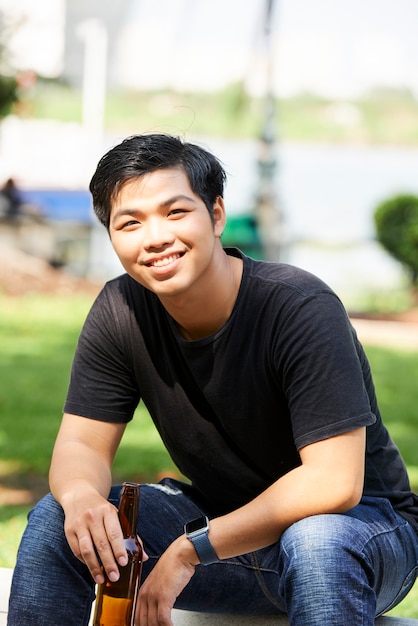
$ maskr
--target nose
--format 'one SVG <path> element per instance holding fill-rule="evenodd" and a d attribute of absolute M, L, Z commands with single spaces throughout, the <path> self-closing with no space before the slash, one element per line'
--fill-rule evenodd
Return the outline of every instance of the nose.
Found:
<path fill-rule="evenodd" d="M 145 249 L 160 249 L 165 247 L 173 242 L 175 238 L 167 221 L 159 217 L 152 217 L 147 219 L 143 226 L 142 233 L 143 231 L 143 244 Z"/>

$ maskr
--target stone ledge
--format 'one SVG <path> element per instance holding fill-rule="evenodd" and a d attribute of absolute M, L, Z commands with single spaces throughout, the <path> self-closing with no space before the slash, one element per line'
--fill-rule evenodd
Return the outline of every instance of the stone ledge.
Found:
<path fill-rule="evenodd" d="M 289 626 L 288 619 L 284 616 L 238 616 L 198 613 L 185 611 L 173 610 L 173 622 L 174 626 Z M 399 618 L 390 616 L 384 616 L 376 620 L 376 626 L 418 626 L 418 620 L 412 619 Z"/>
<path fill-rule="evenodd" d="M 173 610 L 173 622 L 174 626 L 288 626 L 288 621 L 286 617 L 272 616 L 235 616 L 214 614 L 200 613 L 178 610 Z M 8 600 L 12 575 L 12 569 L 0 568 L 0 626 L 6 626 L 7 620 Z M 418 626 L 418 620 L 393 617 L 382 617 L 376 620 L 376 626 Z"/>

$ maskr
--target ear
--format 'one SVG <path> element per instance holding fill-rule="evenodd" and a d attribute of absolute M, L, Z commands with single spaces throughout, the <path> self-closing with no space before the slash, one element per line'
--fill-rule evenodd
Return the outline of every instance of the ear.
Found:
<path fill-rule="evenodd" d="M 219 238 L 222 234 L 225 227 L 226 221 L 226 216 L 224 202 L 223 198 L 220 196 L 218 196 L 215 201 L 213 207 L 213 220 L 214 220 L 213 224 L 215 237 Z"/>

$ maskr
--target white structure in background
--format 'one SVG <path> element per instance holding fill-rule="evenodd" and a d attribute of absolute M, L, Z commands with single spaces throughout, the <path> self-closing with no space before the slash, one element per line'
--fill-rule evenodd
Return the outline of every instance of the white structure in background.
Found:
<path fill-rule="evenodd" d="M 83 87 L 83 117 L 81 125 L 77 123 L 64 124 L 54 120 L 25 120 L 11 115 L 3 120 L 0 129 L 0 181 L 12 175 L 22 186 L 43 186 L 71 188 L 85 188 L 98 159 L 103 153 L 103 138 L 107 67 L 107 32 L 105 24 L 99 19 L 91 18 L 73 23 L 73 34 L 80 50 L 78 71 Z M 43 0 L 37 3 L 30 0 L 0 0 L 0 15 L 3 27 L 8 29 L 7 50 L 10 64 L 18 71 L 35 73 L 45 78 L 57 78 L 63 76 L 67 48 L 66 37 L 68 4 L 74 4 L 74 0 Z"/>
<path fill-rule="evenodd" d="M 97 19 L 89 19 L 79 24 L 76 32 L 85 45 L 83 71 L 83 125 L 87 133 L 95 143 L 102 140 L 104 128 L 104 117 L 106 96 L 107 54 L 107 32 L 104 23 Z"/>
<path fill-rule="evenodd" d="M 64 43 L 65 12 L 66 8 L 65 0 L 42 0 L 38 1 L 28 0 L 0 0 L 0 9 L 3 24 L 13 26 L 13 32 L 8 44 L 8 52 L 10 56 L 10 61 L 17 70 L 31 70 L 40 75 L 50 78 L 54 78 L 62 74 L 64 63 Z"/>
<path fill-rule="evenodd" d="M 250 91 L 255 92 L 260 89 L 257 79 L 262 45 L 260 37 L 264 4 L 258 0 L 246 0 L 244 12 L 241 0 L 122 0 L 111 2 L 96 0 L 0 0 L 0 10 L 5 16 L 23 18 L 10 44 L 14 58 L 22 69 L 32 69 L 41 75 L 53 77 L 60 75 L 77 85 L 82 83 L 83 44 L 77 36 L 78 23 L 94 18 L 101 20 L 108 31 L 108 73 L 111 86 L 135 89 L 168 88 L 190 91 L 219 89 L 232 82 L 244 79 Z M 276 25 L 274 90 L 282 96 L 308 91 L 322 95 L 340 98 L 356 96 L 373 86 L 408 88 L 418 94 L 418 39 L 415 32 L 418 19 L 418 4 L 415 0 L 341 0 L 279 0 Z"/>

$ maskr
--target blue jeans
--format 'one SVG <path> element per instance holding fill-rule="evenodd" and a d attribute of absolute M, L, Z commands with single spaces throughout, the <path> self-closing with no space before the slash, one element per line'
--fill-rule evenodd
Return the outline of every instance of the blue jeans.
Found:
<path fill-rule="evenodd" d="M 291 626 L 373 626 L 375 617 L 395 606 L 408 592 L 414 583 L 418 568 L 418 538 L 408 522 L 396 513 L 386 499 L 364 497 L 360 504 L 345 514 L 335 514 L 312 516 L 294 524 L 285 531 L 278 543 L 258 551 L 207 566 L 197 566 L 195 574 L 177 600 L 176 607 L 204 612 L 246 614 L 270 614 L 287 613 Z M 87 626 L 94 596 L 94 585 L 88 570 L 71 552 L 63 532 L 63 511 L 49 494 L 32 511 L 20 546 L 12 584 L 8 621 L 8 626 Z M 183 523 L 202 515 L 202 511 L 191 487 L 167 478 L 162 484 L 141 486 L 138 529 L 150 559 L 144 563 L 143 576 L 147 576 L 166 547 L 183 532 Z M 120 488 L 114 487 L 109 499 L 117 505 Z"/>

